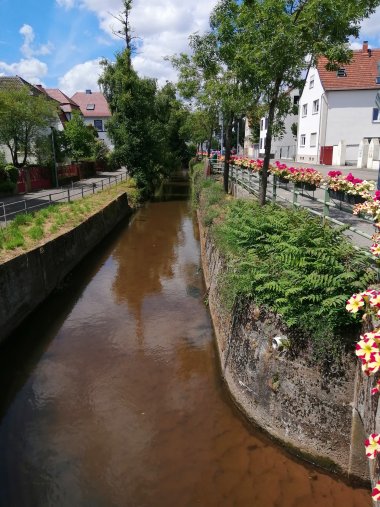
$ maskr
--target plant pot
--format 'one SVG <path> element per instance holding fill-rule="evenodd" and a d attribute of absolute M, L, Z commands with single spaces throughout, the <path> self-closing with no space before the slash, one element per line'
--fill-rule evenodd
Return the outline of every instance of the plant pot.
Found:
<path fill-rule="evenodd" d="M 303 189 L 306 191 L 315 191 L 317 187 L 316 186 L 315 184 L 307 183 L 303 183 Z"/>
<path fill-rule="evenodd" d="M 344 201 L 345 193 L 342 191 L 336 191 L 332 189 L 328 189 L 328 192 L 331 199 L 339 200 L 340 201 Z"/>
<path fill-rule="evenodd" d="M 344 199 L 346 203 L 353 205 L 363 203 L 367 200 L 362 197 L 363 196 L 358 195 L 354 195 L 346 193 L 345 192 Z"/>

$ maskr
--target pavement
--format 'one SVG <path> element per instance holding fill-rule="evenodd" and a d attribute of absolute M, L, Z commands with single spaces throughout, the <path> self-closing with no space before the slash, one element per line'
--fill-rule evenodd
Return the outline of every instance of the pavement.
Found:
<path fill-rule="evenodd" d="M 97 176 L 90 178 L 80 180 L 71 184 L 52 189 L 47 189 L 4 197 L 0 197 L 0 226 L 4 226 L 16 216 L 20 213 L 37 210 L 54 203 L 63 202 L 80 199 L 89 194 L 98 192 L 109 186 L 113 186 L 115 183 L 126 179 L 127 173 L 126 167 L 110 172 L 105 171 L 97 173 Z"/>

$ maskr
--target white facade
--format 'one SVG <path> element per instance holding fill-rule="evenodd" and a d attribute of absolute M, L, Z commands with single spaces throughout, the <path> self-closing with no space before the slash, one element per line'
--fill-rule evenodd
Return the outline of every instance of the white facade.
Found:
<path fill-rule="evenodd" d="M 292 130 L 292 125 L 297 124 L 298 118 L 298 114 L 289 114 L 284 120 L 284 125 L 285 129 L 281 138 L 273 137 L 271 151 L 273 159 L 284 159 L 295 160 L 296 156 L 296 149 L 297 143 Z M 259 152 L 259 156 L 262 158 L 265 152 L 265 140 L 267 133 L 267 118 L 262 117 L 260 121 L 260 131 Z M 297 106 L 299 103 L 299 90 L 291 90 L 289 94 L 291 98 L 293 105 Z"/>
<path fill-rule="evenodd" d="M 311 163 L 319 163 L 319 155 L 321 143 L 325 132 L 326 103 L 324 90 L 317 69 L 311 69 L 308 74 L 300 100 L 299 111 L 297 146 L 297 161 Z"/>
<path fill-rule="evenodd" d="M 359 146 L 363 138 L 369 138 L 380 137 L 380 117 L 375 115 L 378 108 L 376 101 L 380 102 L 380 92 L 376 89 L 370 89 L 330 90 L 325 92 L 317 69 L 312 68 L 308 74 L 303 92 L 300 101 L 300 107 L 298 133 L 298 145 L 297 162 L 320 163 L 321 157 L 321 148 L 332 150 L 341 142 L 345 142 L 346 150 L 345 165 L 357 165 Z M 318 112 L 313 111 L 313 105 L 315 100 L 319 100 Z M 314 80 L 314 86 L 310 87 L 310 82 Z M 307 115 L 303 109 L 307 105 Z"/>
<path fill-rule="evenodd" d="M 112 143 L 107 133 L 106 128 L 106 123 L 109 119 L 109 117 L 102 117 L 98 116 L 100 117 L 83 117 L 84 122 L 86 125 L 90 125 L 92 126 L 97 130 L 98 138 L 103 140 L 108 147 L 112 150 L 114 148 Z"/>

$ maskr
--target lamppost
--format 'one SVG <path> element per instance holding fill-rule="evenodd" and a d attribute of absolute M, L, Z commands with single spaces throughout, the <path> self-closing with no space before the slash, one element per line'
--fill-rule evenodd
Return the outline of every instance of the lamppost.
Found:
<path fill-rule="evenodd" d="M 55 146 L 54 137 L 54 128 L 55 127 L 51 126 L 51 133 L 52 143 L 52 147 L 54 162 L 54 171 L 55 187 L 58 188 L 58 174 L 56 156 Z"/>

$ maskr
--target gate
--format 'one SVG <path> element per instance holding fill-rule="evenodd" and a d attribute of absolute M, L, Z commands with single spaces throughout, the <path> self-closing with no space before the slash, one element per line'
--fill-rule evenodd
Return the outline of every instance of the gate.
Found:
<path fill-rule="evenodd" d="M 328 165 L 332 165 L 333 155 L 333 146 L 322 146 L 320 150 L 320 164 Z"/>

